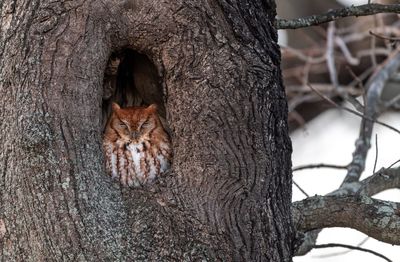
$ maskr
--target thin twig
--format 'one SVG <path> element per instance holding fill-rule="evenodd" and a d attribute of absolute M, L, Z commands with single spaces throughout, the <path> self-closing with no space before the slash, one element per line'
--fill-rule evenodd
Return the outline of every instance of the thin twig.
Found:
<path fill-rule="evenodd" d="M 313 91 L 307 86 L 308 82 L 303 85 L 289 85 L 285 87 L 286 91 L 288 92 L 305 93 L 309 93 Z M 335 93 L 335 90 L 334 90 L 332 85 L 328 83 L 319 83 L 317 82 L 312 84 L 313 87 L 321 92 L 326 93 Z M 341 87 L 345 88 L 349 94 L 353 96 L 359 96 L 363 94 L 363 91 L 359 88 L 355 88 L 354 85 L 346 85 Z"/>
<path fill-rule="evenodd" d="M 389 56 L 391 53 L 391 51 L 386 48 L 370 48 L 372 49 L 367 49 L 357 52 L 357 57 L 360 58 L 367 56 L 371 56 L 370 57 L 373 55 L 378 56 L 378 55 L 385 56 Z M 371 65 L 372 68 L 376 68 L 376 66 Z"/>
<path fill-rule="evenodd" d="M 336 38 L 335 36 L 335 42 L 341 50 L 348 63 L 354 66 L 357 65 L 359 65 L 360 61 L 358 58 L 353 57 L 351 53 L 346 44 L 341 37 L 337 36 Z"/>
<path fill-rule="evenodd" d="M 349 253 L 353 251 L 354 251 L 354 249 L 350 249 L 345 251 L 340 252 L 330 253 L 322 255 L 315 256 L 315 257 L 320 258 L 326 258 L 331 257 L 344 255 Z M 355 247 L 360 247 L 366 243 L 370 238 L 371 237 L 366 237 Z"/>
<path fill-rule="evenodd" d="M 398 160 L 393 163 L 388 167 L 385 169 L 390 169 L 391 168 L 395 165 L 400 162 L 400 159 Z"/>
<path fill-rule="evenodd" d="M 397 129 L 387 124 L 372 118 L 365 116 L 362 114 L 356 111 L 346 107 L 341 106 L 332 100 L 328 97 L 321 93 L 317 90 L 313 88 L 310 84 L 307 85 L 314 91 L 322 98 L 328 102 L 335 107 L 347 111 L 360 117 L 376 123 L 381 125 L 399 134 L 400 134 L 400 130 Z"/>
<path fill-rule="evenodd" d="M 372 37 L 370 36 L 372 35 L 368 32 L 370 31 L 363 31 L 361 32 L 352 32 L 352 33 L 345 36 L 343 36 L 343 41 L 348 44 L 348 43 L 362 41 L 366 38 Z M 392 26 L 388 26 L 378 27 L 374 29 L 374 33 L 379 34 L 385 34 L 400 35 L 400 29 L 396 28 L 393 24 Z"/>
<path fill-rule="evenodd" d="M 372 65 L 375 68 L 377 65 L 377 61 L 375 53 L 376 47 L 376 38 L 372 38 L 371 41 L 371 50 L 374 51 L 370 53 L 370 57 Z"/>
<path fill-rule="evenodd" d="M 305 120 L 296 110 L 293 110 L 289 112 L 289 121 L 293 119 L 294 120 L 298 123 L 299 127 L 301 127 L 305 129 L 305 125 L 306 121 Z"/>
<path fill-rule="evenodd" d="M 369 34 L 381 39 L 385 40 L 396 41 L 400 41 L 400 37 L 394 37 L 384 36 L 377 33 L 375 33 L 371 31 L 369 31 Z"/>
<path fill-rule="evenodd" d="M 314 57 L 306 55 L 301 51 L 291 47 L 287 46 L 281 46 L 282 50 L 282 52 L 287 52 L 291 53 L 301 60 L 308 63 L 313 64 L 318 64 L 323 62 L 327 59 L 326 58 L 325 56 L 318 57 Z"/>
<path fill-rule="evenodd" d="M 357 76 L 351 68 L 347 64 L 346 67 L 347 70 L 353 78 L 352 84 L 354 81 L 356 84 L 357 85 L 362 89 L 364 89 L 364 87 L 362 81 L 359 76 Z M 362 109 L 361 111 L 363 111 Z"/>
<path fill-rule="evenodd" d="M 373 173 L 377 172 L 376 171 L 377 162 L 378 158 L 378 136 L 376 133 L 375 138 L 375 144 L 376 152 L 374 164 Z"/>
<path fill-rule="evenodd" d="M 309 193 L 308 195 L 303 188 L 302 190 L 302 187 L 300 187 L 294 180 L 292 181 L 295 186 L 307 197 L 309 197 Z"/>
<path fill-rule="evenodd" d="M 356 141 L 354 150 L 352 160 L 349 166 L 347 174 L 341 186 L 342 187 L 350 183 L 358 181 L 365 168 L 365 164 L 368 152 L 370 148 L 370 142 L 374 123 L 378 123 L 377 119 L 382 112 L 381 97 L 384 88 L 387 82 L 390 78 L 398 69 L 400 65 L 400 54 L 397 49 L 382 65 L 368 81 L 366 86 L 367 88 L 366 99 L 364 103 L 364 112 L 360 127 L 359 136 Z M 390 127 L 394 129 L 396 128 Z"/>
<path fill-rule="evenodd" d="M 362 82 L 363 81 L 369 77 L 374 70 L 376 68 L 370 67 L 366 69 L 366 70 L 356 77 L 356 79 L 352 81 L 349 85 L 351 86 L 355 86 L 358 82 L 358 84 L 363 90 L 365 90 L 364 86 Z M 362 92 L 362 94 L 365 94 L 365 92 Z"/>
<path fill-rule="evenodd" d="M 364 106 L 355 98 L 349 95 L 347 95 L 347 98 L 351 98 L 346 100 L 348 101 L 353 105 L 356 110 L 360 112 L 364 112 Z M 356 75 L 355 74 L 349 66 L 346 66 L 346 68 L 350 74 L 354 79 L 361 90 L 364 90 L 364 87 L 362 82 L 360 78 Z M 361 93 L 364 94 L 364 93 L 365 92 Z"/>
<path fill-rule="evenodd" d="M 325 164 L 322 163 L 318 164 L 314 164 L 299 166 L 293 168 L 292 171 L 293 172 L 294 172 L 307 169 L 322 168 L 342 169 L 347 169 L 348 165 L 341 165 Z"/>
<path fill-rule="evenodd" d="M 336 67 L 335 64 L 335 57 L 334 53 L 335 43 L 334 39 L 335 37 L 335 25 L 333 21 L 329 23 L 329 26 L 327 30 L 327 42 L 326 55 L 327 65 L 330 77 L 331 83 L 333 84 L 334 88 L 338 90 L 339 88 L 339 84 Z"/>
<path fill-rule="evenodd" d="M 344 17 L 357 16 L 366 16 L 381 13 L 400 13 L 400 4 L 385 5 L 383 4 L 365 4 L 365 5 L 345 7 L 345 8 L 331 10 L 326 13 L 318 15 L 314 15 L 306 17 L 293 19 L 277 19 L 276 22 L 277 29 L 294 29 L 312 26 L 318 25 L 332 21 L 334 21 Z"/>
<path fill-rule="evenodd" d="M 389 262 L 394 262 L 385 256 L 379 253 L 369 249 L 354 246 L 348 245 L 335 243 L 331 243 L 329 244 L 314 245 L 313 248 L 329 248 L 338 247 L 351 249 L 369 253 L 379 257 Z"/>
<path fill-rule="evenodd" d="M 387 108 L 389 108 L 395 105 L 400 99 L 400 94 L 396 95 L 395 97 L 388 101 L 384 103 L 384 107 Z"/>

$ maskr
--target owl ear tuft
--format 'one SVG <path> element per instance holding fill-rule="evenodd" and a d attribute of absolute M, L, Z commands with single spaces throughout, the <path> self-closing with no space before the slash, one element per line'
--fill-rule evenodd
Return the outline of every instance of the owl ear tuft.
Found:
<path fill-rule="evenodd" d="M 157 108 L 158 108 L 156 104 L 152 104 L 148 106 L 146 110 L 150 112 L 157 112 Z"/>
<path fill-rule="evenodd" d="M 121 109 L 120 108 L 120 107 L 117 103 L 113 102 L 112 104 L 112 108 L 113 112 L 115 112 Z"/>

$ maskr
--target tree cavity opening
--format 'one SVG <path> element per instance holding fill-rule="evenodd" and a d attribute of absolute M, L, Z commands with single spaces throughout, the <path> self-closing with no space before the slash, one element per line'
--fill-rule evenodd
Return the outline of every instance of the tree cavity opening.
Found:
<path fill-rule="evenodd" d="M 158 112 L 163 121 L 166 116 L 162 86 L 162 80 L 158 73 L 156 67 L 147 56 L 129 48 L 121 50 L 113 52 L 110 57 L 104 74 L 103 87 L 102 120 L 103 130 L 111 113 L 112 102 L 118 103 L 121 107 L 136 106 L 147 106 L 151 104 L 157 104 Z"/>

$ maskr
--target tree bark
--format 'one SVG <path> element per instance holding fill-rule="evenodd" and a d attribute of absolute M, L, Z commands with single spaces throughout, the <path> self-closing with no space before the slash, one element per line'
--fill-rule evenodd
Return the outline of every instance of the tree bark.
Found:
<path fill-rule="evenodd" d="M 291 261 L 293 232 L 290 210 L 291 202 L 291 147 L 287 126 L 287 106 L 281 80 L 280 56 L 274 24 L 275 3 L 267 0 L 247 1 L 126 1 L 21 1 L 5 0 L 0 3 L 0 118 L 0 256 L 5 261 L 40 261 L 45 259 L 76 261 L 197 261 Z M 101 118 L 103 74 L 111 52 L 128 47 L 148 56 L 159 72 L 164 90 L 167 119 L 172 132 L 174 155 L 172 171 L 155 185 L 141 189 L 122 188 L 105 174 L 101 148 L 102 130 Z"/>
<path fill-rule="evenodd" d="M 399 236 L 400 232 L 399 204 L 394 202 L 378 200 L 365 196 L 314 196 L 302 201 L 293 203 L 293 214 L 299 231 L 306 232 L 312 230 L 330 227 L 347 227 L 355 229 L 368 235 L 378 240 L 396 245 L 400 244 Z"/>

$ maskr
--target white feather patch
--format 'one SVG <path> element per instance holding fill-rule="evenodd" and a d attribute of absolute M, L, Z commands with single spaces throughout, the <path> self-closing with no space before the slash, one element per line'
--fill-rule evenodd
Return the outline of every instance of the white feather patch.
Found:
<path fill-rule="evenodd" d="M 112 145 L 111 146 L 110 144 L 109 149 L 111 153 L 111 164 L 112 178 L 114 178 L 118 177 L 117 159 L 117 155 L 113 152 L 113 148 L 114 149 Z"/>
<path fill-rule="evenodd" d="M 131 154 L 135 172 L 137 177 L 138 177 L 142 182 L 144 178 L 144 174 L 143 170 L 140 169 L 140 163 L 141 159 L 145 157 L 145 153 L 141 151 L 143 150 L 143 148 L 142 144 L 133 144 L 133 143 L 129 145 L 128 148 Z"/>
<path fill-rule="evenodd" d="M 157 155 L 157 160 L 159 161 L 160 165 L 160 173 L 164 173 L 169 167 L 169 161 L 162 155 Z"/>

